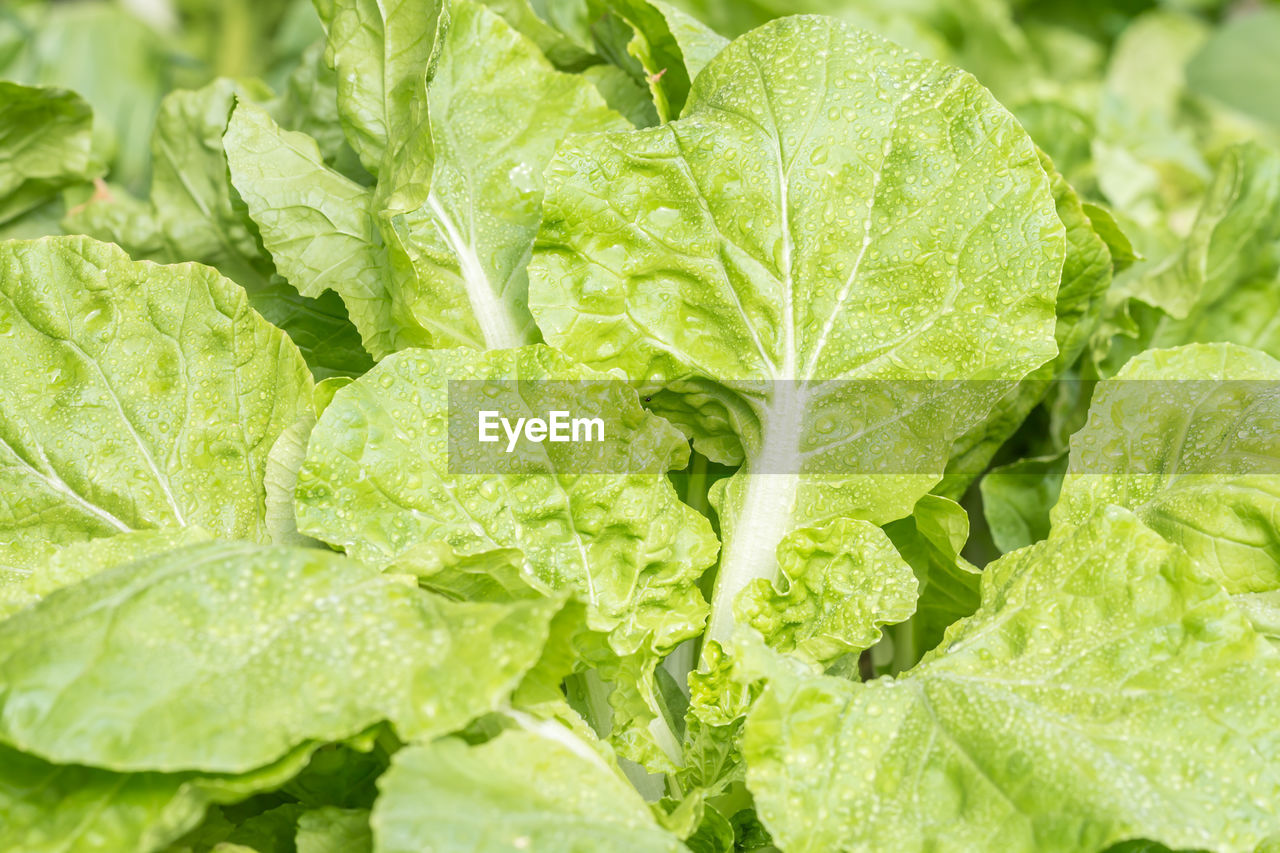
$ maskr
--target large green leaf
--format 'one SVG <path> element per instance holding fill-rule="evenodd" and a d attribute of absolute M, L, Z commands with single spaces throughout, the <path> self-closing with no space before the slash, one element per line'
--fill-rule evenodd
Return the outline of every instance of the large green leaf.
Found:
<path fill-rule="evenodd" d="M 659 828 L 643 799 L 617 771 L 567 729 L 554 723 L 533 723 L 530 730 L 510 730 L 481 745 L 471 746 L 454 738 L 400 751 L 379 786 L 382 792 L 372 815 L 376 853 L 417 853 L 426 847 L 440 853 L 496 853 L 515 850 L 542 850 L 566 853 L 674 853 L 685 849 L 678 839 Z"/>
<path fill-rule="evenodd" d="M 511 590 L 525 585 L 543 593 L 570 592 L 587 604 L 587 626 L 608 635 L 608 653 L 596 661 L 615 682 L 613 739 L 631 756 L 661 761 L 661 753 L 640 755 L 665 734 L 652 674 L 660 657 L 701 630 L 707 609 L 696 582 L 716 557 L 716 541 L 707 519 L 680 501 L 664 472 L 684 466 L 689 446 L 675 428 L 644 410 L 630 386 L 580 366 L 556 351 L 537 345 L 513 351 L 408 351 L 389 358 L 336 396 L 315 427 L 298 478 L 296 513 L 301 532 L 334 545 L 371 564 L 427 565 L 426 584 L 456 590 L 463 587 L 439 580 L 442 542 L 446 567 L 460 579 L 476 572 L 462 564 L 473 560 L 480 571 L 500 569 L 486 584 L 462 584 L 476 593 L 507 599 Z M 540 443 L 532 467 L 515 465 L 498 445 L 479 458 L 465 456 L 458 438 L 476 431 L 476 412 L 459 402 L 470 392 L 507 417 L 545 417 L 548 409 L 602 415 L 610 441 L 597 455 L 593 444 Z M 668 756 L 676 748 L 667 736 Z"/>
<path fill-rule="evenodd" d="M 209 268 L 193 265 L 163 266 L 132 262 L 118 247 L 73 237 L 0 244 L 0 350 L 8 377 L 0 386 L 0 565 L 27 567 L 53 546 L 111 534 L 168 526 L 197 525 L 220 537 L 266 539 L 263 475 L 271 443 L 310 405 L 311 379 L 303 360 L 288 338 L 250 309 L 244 291 Z"/>
<path fill-rule="evenodd" d="M 1066 253 L 1055 309 L 1055 339 L 1058 349 L 1057 356 L 1034 371 L 1001 401 L 987 421 L 972 429 L 958 440 L 947 466 L 947 476 L 936 491 L 958 500 L 975 478 L 987 467 L 1001 446 L 1012 436 L 1050 389 L 1052 381 L 1062 377 L 1078 359 L 1100 322 L 1105 296 L 1112 281 L 1112 259 L 1108 247 L 1085 211 L 1080 198 L 1042 151 L 1039 157 L 1049 177 L 1058 215 L 1066 229 Z"/>
<path fill-rule="evenodd" d="M 1131 360 L 1114 379 L 1098 384 L 1085 426 L 1072 437 L 1067 473 L 1051 517 L 1055 530 L 1085 521 L 1102 507 L 1115 504 L 1130 509 L 1151 528 L 1182 547 L 1232 594 L 1280 590 L 1280 363 L 1263 353 L 1228 344 L 1213 344 L 1149 351 Z"/>
<path fill-rule="evenodd" d="M 1280 658 L 1246 623 L 1214 582 L 1199 574 L 1183 551 L 1161 539 L 1125 510 L 1113 508 L 1065 536 L 1007 555 L 984 572 L 982 608 L 950 630 L 943 645 L 906 676 L 858 684 L 827 677 L 775 677 L 749 715 L 744 745 L 750 786 L 762 818 L 779 846 L 791 853 L 838 850 L 963 851 L 1093 851 L 1132 837 L 1158 840 L 1171 847 L 1245 852 L 1280 827 L 1276 803 L 1280 776 L 1271 758 L 1280 744 Z"/>
<path fill-rule="evenodd" d="M 645 411 L 629 386 L 577 365 L 553 350 L 537 345 L 519 350 L 478 353 L 466 350 L 412 351 L 396 355 L 340 392 L 324 412 L 311 435 L 296 492 L 299 529 L 373 565 L 386 565 L 440 539 L 461 555 L 515 547 L 523 556 L 522 573 L 536 589 L 573 591 L 591 605 L 593 628 L 617 631 L 621 648 L 649 645 L 666 648 L 696 632 L 705 611 L 695 581 L 715 557 L 715 541 L 706 519 L 682 503 L 662 473 L 683 466 L 688 447 L 673 427 Z M 459 469 L 458 446 L 450 447 L 450 384 L 477 385 L 493 380 L 485 402 L 508 417 L 545 415 L 537 393 L 527 396 L 523 383 L 546 382 L 546 395 L 582 393 L 582 400 L 607 411 L 606 434 L 618 437 L 602 458 L 585 460 L 578 455 L 584 444 L 545 444 L 547 465 L 538 471 L 507 467 L 507 456 L 497 444 L 488 463 Z M 474 418 L 461 426 L 474 432 Z"/>
<path fill-rule="evenodd" d="M 729 634 L 732 600 L 752 579 L 776 577 L 775 547 L 790 530 L 849 515 L 881 523 L 904 515 L 938 480 L 953 440 L 978 423 L 1009 385 L 932 380 L 1016 380 L 1054 356 L 1054 299 L 1063 261 L 1064 233 L 1037 151 L 1018 125 L 973 79 L 827 19 L 812 17 L 773 22 L 730 44 L 698 76 L 682 119 L 655 129 L 569 139 L 550 166 L 543 226 L 531 266 L 531 305 L 548 341 L 593 366 L 615 368 L 666 389 L 652 403 L 689 426 L 698 448 L 717 461 L 746 460 L 744 471 L 712 490 L 726 541 L 709 636 L 723 641 Z"/>
<path fill-rule="evenodd" d="M 64 186 L 92 178 L 101 170 L 92 155 L 92 113 L 87 103 L 74 93 L 58 89 L 28 87 L 0 80 L 0 224 L 9 221 L 46 201 Z"/>
<path fill-rule="evenodd" d="M 408 739 L 444 734 L 497 707 L 538 659 L 557 603 L 549 600 L 502 605 L 449 602 L 331 552 L 236 543 L 198 544 L 110 570 L 54 593 L 0 624 L 0 741 L 55 762 L 83 764 L 120 771 L 198 771 L 236 774 L 266 766 L 303 742 L 345 739 L 386 718 Z"/>

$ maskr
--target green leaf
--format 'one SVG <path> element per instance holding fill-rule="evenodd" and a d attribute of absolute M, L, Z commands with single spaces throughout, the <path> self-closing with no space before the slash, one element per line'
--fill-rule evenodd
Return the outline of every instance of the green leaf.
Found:
<path fill-rule="evenodd" d="M 306 812 L 299 817 L 296 841 L 297 853 L 372 853 L 373 843 L 369 820 L 369 811 L 360 809 L 325 808 Z"/>
<path fill-rule="evenodd" d="M 54 591 L 79 582 L 100 572 L 149 556 L 210 539 L 210 535 L 198 526 L 128 532 L 66 545 L 39 562 L 28 574 L 16 573 L 13 583 L 0 585 L 0 619 L 30 606 Z"/>
<path fill-rule="evenodd" d="M 299 819 L 306 809 L 298 803 L 286 803 L 258 813 L 240 822 L 228 835 L 212 848 L 213 853 L 229 853 L 233 850 L 251 853 L 296 853 L 296 838 Z"/>
<path fill-rule="evenodd" d="M 449 6 L 452 16 L 419 114 L 404 135 L 378 189 L 384 212 L 380 221 L 408 313 L 423 327 L 436 347 L 513 348 L 539 339 L 528 310 L 526 265 L 541 215 L 543 172 L 557 145 L 569 134 L 627 127 L 586 79 L 556 71 L 535 46 L 494 13 L 468 0 L 454 0 Z"/>
<path fill-rule="evenodd" d="M 1211 166 L 1196 145 L 1195 130 L 1184 111 L 1189 100 L 1185 85 L 1185 65 L 1204 41 L 1209 29 L 1204 20 L 1170 9 L 1152 9 L 1125 28 L 1112 48 L 1097 108 L 1093 145 L 1094 169 L 1102 196 L 1121 214 L 1121 220 L 1141 224 L 1143 247 L 1155 244 L 1175 249 L 1185 226 L 1178 222 L 1188 207 L 1193 209 L 1211 176 Z"/>
<path fill-rule="evenodd" d="M 1280 151 L 1251 145 L 1231 148 L 1224 157 L 1216 179 L 1204 202 L 1185 248 L 1150 275 L 1156 284 L 1189 303 L 1182 317 L 1158 316 L 1144 331 L 1143 343 L 1152 347 L 1170 347 L 1192 342 L 1231 342 L 1260 349 L 1275 357 L 1280 357 L 1280 330 L 1273 321 L 1276 285 L 1280 278 L 1280 230 L 1274 223 L 1280 215 Z"/>
<path fill-rule="evenodd" d="M 481 354 L 466 350 L 412 351 L 397 354 L 342 391 L 322 415 L 310 439 L 297 490 L 299 530 L 327 542 L 372 565 L 388 564 L 429 542 L 444 541 L 459 555 L 477 555 L 497 549 L 519 549 L 525 581 L 541 591 L 569 591 L 590 604 L 592 628 L 615 632 L 619 648 L 631 651 L 646 645 L 665 650 L 696 633 L 706 610 L 695 581 L 714 559 L 716 543 L 706 519 L 682 503 L 661 473 L 683 466 L 688 447 L 676 429 L 642 409 L 634 391 L 543 346 Z M 451 413 L 463 385 L 478 386 L 485 380 L 484 403 L 508 417 L 545 415 L 544 402 L 554 408 L 597 406 L 608 415 L 606 434 L 617 437 L 606 456 L 588 466 L 576 455 L 585 444 L 544 444 L 548 465 L 540 470 L 509 468 L 508 456 L 497 448 L 474 469 L 458 469 L 458 445 L 450 445 Z M 567 394 L 570 402 L 552 406 L 556 394 Z M 474 416 L 459 427 L 475 434 Z M 543 379 L 543 396 L 529 389 Z"/>
<path fill-rule="evenodd" d="M 266 540 L 263 478 L 269 446 L 309 405 L 312 383 L 303 360 L 286 336 L 250 309 L 244 291 L 205 266 L 185 265 L 163 267 L 133 262 L 116 247 L 77 237 L 0 244 L 0 350 L 9 379 L 0 386 L 0 566 L 28 567 L 54 546 L 135 530 L 195 524 L 220 537 Z"/>
<path fill-rule="evenodd" d="M 610 108 L 617 112 L 637 127 L 649 127 L 658 124 L 659 120 L 651 97 L 647 89 L 635 81 L 625 70 L 613 65 L 594 65 L 582 71 L 582 77 L 592 83 Z"/>
<path fill-rule="evenodd" d="M 727 46 L 728 40 L 711 29 L 695 17 L 661 0 L 649 0 L 650 4 L 661 13 L 679 49 L 690 82 Z"/>
<path fill-rule="evenodd" d="M 337 74 L 324 62 L 325 44 L 322 39 L 306 49 L 287 81 L 280 97 L 271 104 L 271 112 L 283 127 L 311 135 L 315 139 L 327 165 L 339 172 L 361 182 L 370 179 L 355 152 L 348 143 L 339 116 L 337 90 Z"/>
<path fill-rule="evenodd" d="M 1280 90 L 1280 71 L 1275 64 L 1274 45 L 1280 42 L 1280 9 L 1258 7 L 1245 14 L 1233 15 L 1211 35 L 1187 66 L 1187 85 L 1192 92 L 1210 97 L 1280 129 L 1280 104 L 1273 95 Z"/>
<path fill-rule="evenodd" d="M 444 734 L 497 707 L 539 657 L 556 601 L 503 605 L 450 603 L 327 551 L 210 542 L 109 570 L 51 595 L 0 624 L 0 741 L 55 762 L 84 764 L 115 770 L 243 772 L 267 765 L 303 742 L 341 740 L 387 718 L 404 737 L 427 738 Z"/>
<path fill-rule="evenodd" d="M 416 327 L 398 322 L 387 275 L 385 250 L 380 246 L 371 208 L 373 192 L 329 168 L 314 140 L 305 134 L 281 129 L 263 109 L 242 101 L 234 109 L 223 140 L 231 177 L 281 275 L 303 295 L 319 299 L 329 289 L 341 296 L 369 354 L 378 359 L 401 347 L 427 344 L 427 338 Z"/>
<path fill-rule="evenodd" d="M 1072 437 L 1070 458 L 1060 497 L 1051 514 L 1054 531 L 1084 522 L 1105 505 L 1129 508 L 1147 525 L 1183 549 L 1230 593 L 1264 592 L 1280 588 L 1280 532 L 1274 520 L 1280 516 L 1280 400 L 1280 363 L 1261 353 L 1226 343 L 1149 351 L 1133 359 L 1113 380 L 1101 382 L 1095 390 L 1087 424 Z"/>
<path fill-rule="evenodd" d="M 0 80 L 0 225 L 37 207 L 55 195 L 63 187 L 95 177 L 102 171 L 92 154 L 92 112 L 88 104 L 74 93 L 58 89 L 28 87 Z"/>
<path fill-rule="evenodd" d="M 644 81 L 648 85 L 660 120 L 665 122 L 679 117 L 683 111 L 693 78 L 728 42 L 696 19 L 669 6 L 648 0 L 608 0 L 603 5 L 623 23 L 630 36 L 625 45 L 625 52 L 639 62 Z"/>
<path fill-rule="evenodd" d="M 879 637 L 881 625 L 903 622 L 914 613 L 918 584 L 910 566 L 900 557 L 883 530 L 867 522 L 841 519 L 822 528 L 792 531 L 778 546 L 779 564 L 787 585 L 784 592 L 766 579 L 756 579 L 742 591 L 735 605 L 736 620 L 759 631 L 771 647 L 824 667 L 846 654 L 855 654 L 873 645 Z"/>
<path fill-rule="evenodd" d="M 28 85 L 54 87 L 75 92 L 91 106 L 94 118 L 94 149 L 110 158 L 112 178 L 136 193 L 146 189 L 151 161 L 147 144 L 162 96 L 176 83 L 181 64 L 190 62 L 175 47 L 171 35 L 163 35 L 122 5 L 108 3 L 32 4 L 26 9 L 15 9 L 20 3 L 6 3 L 0 22 L 0 37 L 5 43 L 3 76 Z"/>
<path fill-rule="evenodd" d="M 326 60 L 336 72 L 337 108 L 348 139 L 368 172 L 377 175 L 384 156 L 393 145 L 394 136 L 403 129 L 432 54 L 441 6 L 435 2 L 360 0 L 317 0 L 316 5 L 327 34 Z"/>
<path fill-rule="evenodd" d="M 339 809 L 364 810 L 367 824 L 367 810 L 376 798 L 376 779 L 389 767 L 389 755 L 398 745 L 385 722 L 344 742 L 326 745 L 316 750 L 306 768 L 281 789 L 281 793 L 311 808 L 323 810 L 330 806 Z"/>
<path fill-rule="evenodd" d="M 1092 202 L 1082 202 L 1082 209 L 1087 216 L 1094 230 L 1106 244 L 1111 256 L 1113 270 L 1117 273 L 1121 272 L 1133 265 L 1136 261 L 1143 260 L 1118 222 L 1113 212 L 1104 205 Z"/>
<path fill-rule="evenodd" d="M 1137 836 L 1172 846 L 1246 852 L 1280 826 L 1273 804 L 1277 778 L 1272 762 L 1280 719 L 1280 658 L 1261 641 L 1213 582 L 1198 573 L 1181 549 L 1166 543 L 1125 510 L 1113 508 L 1067 535 L 1008 555 L 985 570 L 981 610 L 949 631 L 943 645 L 904 677 L 858 684 L 827 677 L 774 679 L 751 711 L 744 741 L 748 778 L 761 817 L 780 847 L 796 852 L 840 849 L 1058 851 L 1094 850 Z"/>
<path fill-rule="evenodd" d="M 1262 593 L 1250 593 L 1235 595 L 1232 599 L 1257 631 L 1271 641 L 1280 651 L 1280 590 L 1274 590 Z"/>
<path fill-rule="evenodd" d="M 960 555 L 969 538 L 969 522 L 967 513 L 959 504 L 941 496 L 928 494 L 918 501 L 911 515 L 886 525 L 884 530 L 902 557 L 913 569 L 920 587 L 914 614 L 907 625 L 894 630 L 894 669 L 905 669 L 914 664 L 922 654 L 938 645 L 946 629 L 953 623 L 972 614 L 979 604 L 980 571 Z"/>
<path fill-rule="evenodd" d="M 1178 319 L 1185 319 L 1198 306 L 1211 306 L 1238 284 L 1258 279 L 1273 280 L 1280 269 L 1280 152 L 1252 143 L 1227 150 L 1181 250 L 1150 270 L 1128 288 L 1132 295 Z"/>
<path fill-rule="evenodd" d="M 258 792 L 279 787 L 302 768 L 315 747 L 308 745 L 295 750 L 272 765 L 239 776 L 148 773 L 118 773 L 87 767 L 51 764 L 0 745 L 0 847 L 25 853 L 111 853 L 162 850 L 199 824 L 210 804 L 238 802 Z"/>
<path fill-rule="evenodd" d="M 1063 229 L 1035 149 L 1018 124 L 971 77 L 917 57 L 831 20 L 813 17 L 777 21 L 733 42 L 698 75 L 682 119 L 654 129 L 567 140 L 549 168 L 544 220 L 531 265 L 531 307 L 549 341 L 580 360 L 667 388 L 652 404 L 692 430 L 696 448 L 716 461 L 746 460 L 744 470 L 711 491 L 726 539 L 708 637 L 722 641 L 730 634 L 732 601 L 751 580 L 777 578 L 775 548 L 789 531 L 848 516 L 880 523 L 902 516 L 938 481 L 951 441 L 977 423 L 1008 386 L 994 381 L 957 402 L 955 383 L 914 380 L 1018 379 L 1055 355 L 1053 304 L 1063 259 Z M 889 459 L 907 473 L 868 473 Z"/>
<path fill-rule="evenodd" d="M 152 138 L 153 170 L 150 206 L 115 188 L 97 192 L 91 200 L 69 212 L 62 225 L 68 230 L 119 243 L 132 257 L 170 263 L 193 261 L 210 264 L 247 290 L 252 307 L 291 336 L 318 377 L 360 373 L 372 366 L 338 296 L 318 293 L 313 300 L 280 281 L 238 194 L 230 183 L 223 137 L 236 98 L 263 102 L 270 93 L 260 85 L 220 79 L 198 90 L 173 92 L 163 100 Z"/>
<path fill-rule="evenodd" d="M 1064 375 L 1081 355 L 1100 322 L 1106 294 L 1112 282 L 1112 260 L 1107 244 L 1097 232 L 1078 195 L 1057 170 L 1047 156 L 1041 151 L 1040 161 L 1049 177 L 1058 215 L 1066 227 L 1066 254 L 1057 296 L 1054 335 L 1058 350 L 1057 356 L 1031 373 L 1027 379 L 1001 400 L 987 420 L 975 427 L 957 441 L 947 468 L 947 477 L 936 491 L 957 500 L 977 476 L 986 469 L 999 449 L 1017 430 L 1050 389 L 1050 382 Z"/>
<path fill-rule="evenodd" d="M 643 853 L 685 850 L 680 841 L 660 828 L 638 793 L 590 747 L 561 725 L 536 723 L 531 730 L 510 730 L 483 744 L 472 746 L 453 738 L 400 751 L 379 785 L 382 793 L 372 812 L 376 853 L 417 853 L 427 846 L 440 853 L 484 853 L 519 850 Z"/>
<path fill-rule="evenodd" d="M 716 542 L 706 518 L 682 503 L 663 473 L 685 465 L 688 444 L 673 426 L 644 411 L 631 387 L 578 365 L 556 351 L 537 345 L 513 351 L 409 351 L 390 357 L 335 398 L 313 431 L 298 481 L 296 510 L 300 530 L 374 565 L 394 564 L 424 575 L 425 586 L 508 599 L 525 585 L 544 594 L 568 592 L 587 604 L 586 628 L 608 635 L 606 653 L 593 661 L 613 683 L 614 741 L 629 757 L 656 762 L 675 743 L 662 727 L 663 713 L 651 675 L 660 657 L 701 630 L 707 608 L 696 582 L 715 559 Z M 534 445 L 547 455 L 532 468 L 515 467 L 499 448 L 459 468 L 459 431 L 475 436 L 477 409 L 495 409 L 510 418 L 543 416 L 556 409 L 603 416 L 611 443 L 599 458 L 584 457 L 594 445 L 567 443 Z M 483 406 L 467 407 L 464 388 L 483 398 Z M 488 567 L 499 569 L 487 579 L 475 573 Z"/>
<path fill-rule="evenodd" d="M 980 484 L 984 514 L 995 545 L 1004 553 L 1030 545 L 1047 537 L 1050 530 L 1050 511 L 1057 502 L 1068 463 L 1067 453 L 1063 452 L 1053 456 L 1025 458 L 993 469 L 984 476 Z"/>
<path fill-rule="evenodd" d="M 173 92 L 163 100 L 151 142 L 153 168 L 151 193 L 156 219 L 166 243 L 165 262 L 195 260 L 215 267 L 251 292 L 265 286 L 272 272 L 270 261 L 261 250 L 252 227 L 227 177 L 227 162 L 222 140 L 234 103 L 237 99 L 262 101 L 270 94 L 263 86 L 220 79 L 199 90 Z"/>
<path fill-rule="evenodd" d="M 306 360 L 316 380 L 347 378 L 361 375 L 373 366 L 374 362 L 363 346 L 359 331 L 350 320 L 342 298 L 331 291 L 325 291 L 315 298 L 302 295 L 290 285 L 280 280 L 277 275 L 268 286 L 249 292 L 251 306 L 270 322 L 288 334 Z"/>
<path fill-rule="evenodd" d="M 297 420 L 280 434 L 269 452 L 264 477 L 265 499 L 265 517 L 270 543 L 282 545 L 318 545 L 317 540 L 302 535 L 297 531 L 294 503 L 298 472 L 305 458 L 308 441 L 319 416 L 332 400 L 337 391 L 352 381 L 345 377 L 336 377 L 318 383 L 313 394 L 314 407 L 303 411 Z"/>
<path fill-rule="evenodd" d="M 597 60 L 592 51 L 586 0 L 558 0 L 548 3 L 543 0 L 484 0 L 487 7 L 504 18 L 512 27 L 534 43 L 556 67 L 567 70 L 576 69 Z"/>

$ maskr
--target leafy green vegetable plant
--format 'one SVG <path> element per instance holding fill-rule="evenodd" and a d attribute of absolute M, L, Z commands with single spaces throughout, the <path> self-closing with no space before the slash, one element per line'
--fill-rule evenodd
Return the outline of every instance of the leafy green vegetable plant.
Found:
<path fill-rule="evenodd" d="M 1268 39 L 1277 13 L 1252 3 L 828 2 L 609 0 L 330 0 L 60 4 L 22 0 L 0 11 L 0 848 L 28 853 L 246 853 L 901 851 L 1268 851 L 1280 838 L 1280 155 Z M 107 64 L 95 31 L 131 54 Z"/>

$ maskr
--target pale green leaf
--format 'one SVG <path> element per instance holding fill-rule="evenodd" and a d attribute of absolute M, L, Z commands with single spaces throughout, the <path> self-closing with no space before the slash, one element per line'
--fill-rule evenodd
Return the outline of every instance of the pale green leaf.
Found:
<path fill-rule="evenodd" d="M 271 265 L 259 246 L 250 221 L 237 206 L 239 201 L 227 177 L 227 165 L 222 138 L 236 100 L 264 101 L 270 92 L 261 85 L 220 79 L 199 90 L 173 92 L 163 100 L 151 141 L 152 163 L 151 198 L 167 250 L 166 262 L 194 260 L 217 267 L 222 273 L 251 291 L 264 286 L 271 275 Z"/>
<path fill-rule="evenodd" d="M 554 723 L 539 723 L 531 730 L 510 730 L 483 744 L 472 746 L 453 738 L 399 752 L 379 785 L 382 792 L 372 815 L 376 853 L 417 853 L 427 848 L 442 853 L 494 853 L 525 850 L 569 853 L 672 853 L 685 849 L 680 841 L 660 828 L 645 803 L 620 774 L 567 729 Z"/>
<path fill-rule="evenodd" d="M 431 57 L 441 5 L 430 0 L 327 0 L 316 4 L 327 33 L 327 61 L 336 72 L 337 106 L 347 138 L 369 173 L 377 175 L 384 156 L 394 144 L 394 136 L 403 130 Z"/>
<path fill-rule="evenodd" d="M 715 557 L 715 541 L 706 519 L 682 503 L 661 473 L 684 464 L 687 446 L 675 428 L 645 411 L 631 388 L 576 364 L 553 350 L 537 345 L 519 350 L 478 353 L 466 350 L 410 351 L 395 355 L 342 391 L 323 414 L 311 435 L 296 494 L 299 529 L 371 564 L 385 565 L 429 542 L 444 541 L 460 556 L 513 547 L 523 554 L 523 575 L 536 589 L 570 591 L 591 605 L 593 628 L 616 632 L 621 648 L 669 648 L 695 633 L 706 608 L 694 582 Z M 545 394 L 579 394 L 577 413 L 598 405 L 607 418 L 605 434 L 618 437 L 607 456 L 586 466 L 578 460 L 585 443 L 543 444 L 549 466 L 542 470 L 508 468 L 510 457 L 494 444 L 488 468 L 457 470 L 450 445 L 450 383 L 494 380 L 485 402 L 508 417 L 546 415 L 541 404 L 558 398 L 521 397 L 515 381 L 551 380 Z M 475 417 L 461 425 L 474 435 Z"/>
<path fill-rule="evenodd" d="M 1266 592 L 1280 587 L 1280 452 L 1280 363 L 1262 353 L 1228 344 L 1211 344 L 1150 351 L 1133 359 L 1113 380 L 1100 383 L 1094 393 L 1087 424 L 1072 437 L 1068 469 L 1051 516 L 1055 531 L 1087 520 L 1103 506 L 1115 504 L 1132 510 L 1145 524 L 1181 547 L 1231 593 Z"/>
<path fill-rule="evenodd" d="M 450 25 L 441 44 L 420 114 L 398 140 L 399 145 L 378 186 L 385 212 L 381 224 L 408 311 L 436 345 L 510 349 L 539 338 L 528 310 L 526 265 L 540 218 L 544 170 L 558 144 L 569 134 L 627 127 L 585 78 L 556 71 L 537 48 L 496 14 L 469 0 L 452 0 Z"/>
<path fill-rule="evenodd" d="M 209 268 L 196 265 L 159 266 L 132 262 L 119 248 L 77 237 L 0 244 L 0 349 L 9 377 L 0 386 L 0 565 L 22 568 L 55 546 L 123 532 L 195 524 L 220 537 L 266 539 L 263 475 L 271 443 L 309 406 L 312 383 L 304 361 L 288 338 L 250 309 L 244 291 Z"/>
<path fill-rule="evenodd" d="M 115 770 L 243 772 L 269 764 L 301 743 L 349 738 L 382 719 L 390 720 L 404 737 L 427 738 L 444 734 L 497 707 L 539 657 L 556 601 L 507 605 L 451 603 L 330 552 L 232 543 L 197 545 L 110 570 L 56 592 L 0 624 L 0 741 L 58 763 L 79 763 Z"/>
<path fill-rule="evenodd" d="M 46 202 L 65 186 L 93 178 L 102 171 L 92 152 L 92 112 L 88 104 L 76 94 L 61 89 L 30 87 L 0 80 L 0 225 Z"/>
<path fill-rule="evenodd" d="M 660 12 L 679 48 L 688 77 L 691 82 L 728 44 L 728 40 L 707 26 L 695 17 L 661 0 L 649 0 L 650 4 Z"/>
<path fill-rule="evenodd" d="M 978 422 L 1009 385 L 910 380 L 1016 380 L 1055 355 L 1053 306 L 1065 243 L 1048 181 L 1027 135 L 975 80 L 827 19 L 812 17 L 776 21 L 732 43 L 698 75 L 683 118 L 659 128 L 568 139 L 550 166 L 543 226 L 531 265 L 531 304 L 548 341 L 593 366 L 611 368 L 667 388 L 652 405 L 686 422 L 699 449 L 721 462 L 745 456 L 746 468 L 711 491 L 726 539 L 709 637 L 728 637 L 733 599 L 754 578 L 776 578 L 775 548 L 789 530 L 850 516 L 882 523 L 904 515 L 939 479 L 951 442 Z"/>
<path fill-rule="evenodd" d="M 1065 536 L 1010 554 L 985 570 L 980 611 L 950 630 L 943 645 L 904 677 L 858 684 L 827 677 L 774 678 L 751 712 L 744 741 L 748 778 L 761 817 L 779 846 L 789 852 L 841 850 L 952 851 L 994 850 L 1076 853 L 1132 838 L 1150 838 L 1174 847 L 1245 853 L 1280 826 L 1275 794 L 1280 778 L 1270 757 L 1280 745 L 1280 656 L 1255 634 L 1214 582 L 1199 574 L 1181 550 L 1165 542 L 1125 510 L 1114 508 Z"/>
<path fill-rule="evenodd" d="M 778 546 L 778 560 L 785 583 L 782 590 L 766 579 L 757 579 L 744 589 L 734 606 L 738 621 L 759 631 L 771 647 L 824 667 L 844 655 L 858 653 L 876 643 L 882 625 L 903 622 L 913 614 L 918 587 L 915 575 L 882 530 L 867 522 L 842 519 L 819 529 L 802 529 L 791 532 Z"/>
<path fill-rule="evenodd" d="M 671 7 L 645 0 L 608 0 L 604 5 L 620 24 L 613 31 L 619 42 L 625 39 L 625 47 L 619 43 L 612 52 L 622 49 L 639 64 L 643 80 L 648 86 L 660 120 L 665 122 L 679 117 L 684 109 L 696 71 L 687 65 L 684 51 L 686 47 L 694 54 L 694 64 L 700 70 L 728 41 L 707 28 L 696 19 Z"/>
<path fill-rule="evenodd" d="M 420 330 L 396 322 L 384 248 L 380 246 L 371 208 L 373 192 L 328 168 L 314 140 L 303 133 L 282 130 L 263 109 L 241 101 L 232 114 L 224 139 L 232 183 L 243 199 L 280 274 L 303 295 L 318 298 L 328 289 L 341 296 L 369 354 L 378 359 L 402 347 L 425 344 L 427 340 Z"/>
<path fill-rule="evenodd" d="M 1274 280 L 1280 267 L 1280 152 L 1255 144 L 1235 146 L 1226 152 L 1196 216 L 1195 222 L 1181 249 L 1142 276 L 1128 288 L 1131 295 L 1166 312 L 1175 319 L 1184 319 L 1197 307 L 1209 308 L 1236 285 L 1259 279 Z"/>
<path fill-rule="evenodd" d="M 543 593 L 569 592 L 587 604 L 587 626 L 608 636 L 608 649 L 594 661 L 614 685 L 614 741 L 630 756 L 659 762 L 677 748 L 661 723 L 662 711 L 651 676 L 660 656 L 700 631 L 707 611 L 696 581 L 715 560 L 716 542 L 706 518 L 682 503 L 663 473 L 685 465 L 688 444 L 675 428 L 644 410 L 631 387 L 576 364 L 556 351 L 537 345 L 518 350 L 477 353 L 466 349 L 398 353 L 346 389 L 329 406 L 312 433 L 296 491 L 299 530 L 372 564 L 408 568 L 447 592 L 490 595 L 500 600 L 526 595 L 523 585 Z M 475 468 L 461 467 L 451 406 L 468 414 L 458 383 L 467 381 L 484 405 L 509 417 L 542 417 L 555 409 L 602 417 L 611 440 L 597 459 L 589 443 L 536 443 L 537 467 L 521 468 L 496 444 Z M 472 413 L 455 428 L 475 436 L 476 416 Z M 475 572 L 487 566 L 499 569 L 487 580 Z"/>

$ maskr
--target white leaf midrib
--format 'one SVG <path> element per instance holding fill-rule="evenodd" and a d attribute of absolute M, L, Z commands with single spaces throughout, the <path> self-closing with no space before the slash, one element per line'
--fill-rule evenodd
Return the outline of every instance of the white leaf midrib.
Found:
<path fill-rule="evenodd" d="M 510 309 L 494 290 L 481 262 L 472 239 L 467 238 L 441 203 L 433 190 L 428 196 L 426 205 L 432 214 L 438 231 L 458 260 L 460 278 L 486 349 L 512 349 L 521 346 L 524 341 L 512 318 Z"/>

